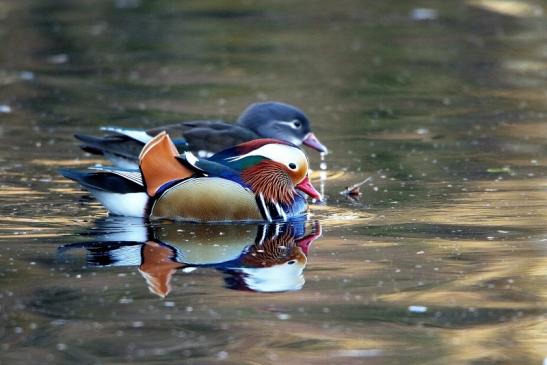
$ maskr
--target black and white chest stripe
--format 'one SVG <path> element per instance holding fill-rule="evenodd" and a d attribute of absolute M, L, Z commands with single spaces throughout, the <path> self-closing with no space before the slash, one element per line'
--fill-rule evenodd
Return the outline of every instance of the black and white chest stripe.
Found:
<path fill-rule="evenodd" d="M 269 222 L 278 221 L 287 221 L 287 215 L 279 203 L 275 202 L 266 202 L 262 193 L 255 194 L 255 199 L 260 212 L 263 218 Z"/>

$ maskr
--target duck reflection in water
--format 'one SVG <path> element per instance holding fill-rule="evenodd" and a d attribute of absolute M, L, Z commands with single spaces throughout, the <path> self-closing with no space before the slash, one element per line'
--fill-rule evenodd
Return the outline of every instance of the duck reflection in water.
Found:
<path fill-rule="evenodd" d="M 145 279 L 151 292 L 162 297 L 167 296 L 171 290 L 171 278 L 178 269 L 188 273 L 198 268 L 213 268 L 223 273 L 225 286 L 230 289 L 260 292 L 279 292 L 300 290 L 305 282 L 303 271 L 307 263 L 307 257 L 311 243 L 321 236 L 321 227 L 318 221 L 311 222 L 311 227 L 304 221 L 291 222 L 282 224 L 252 225 L 217 225 L 183 224 L 170 222 L 157 225 L 134 224 L 134 220 L 128 223 L 108 220 L 99 223 L 96 231 L 109 232 L 98 236 L 98 240 L 93 242 L 68 244 L 59 248 L 59 254 L 63 256 L 78 249 L 85 249 L 87 264 L 91 266 L 138 266 L 139 271 Z"/>

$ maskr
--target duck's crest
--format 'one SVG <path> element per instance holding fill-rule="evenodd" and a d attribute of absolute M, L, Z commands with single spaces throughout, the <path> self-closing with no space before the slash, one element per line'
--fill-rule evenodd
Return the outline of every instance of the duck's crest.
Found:
<path fill-rule="evenodd" d="M 275 139 L 267 138 L 258 139 L 242 143 L 238 145 L 224 150 L 212 156 L 210 159 L 214 161 L 220 161 L 225 160 L 230 161 L 235 159 L 239 159 L 248 154 L 266 145 L 271 144 L 279 144 L 283 145 L 294 146 L 294 145 L 288 142 L 283 141 Z"/>

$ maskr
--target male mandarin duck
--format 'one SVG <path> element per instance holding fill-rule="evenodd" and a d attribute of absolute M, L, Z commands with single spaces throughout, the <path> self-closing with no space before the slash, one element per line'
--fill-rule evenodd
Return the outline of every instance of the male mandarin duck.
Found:
<path fill-rule="evenodd" d="M 89 191 L 114 215 L 138 217 L 167 218 L 205 222 L 232 221 L 285 221 L 307 214 L 307 202 L 302 192 L 315 199 L 322 199 L 308 179 L 308 161 L 304 153 L 297 147 L 287 142 L 270 139 L 253 140 L 222 151 L 207 159 L 196 158 L 190 151 L 180 156 L 169 136 L 163 131 L 147 143 L 139 156 L 140 171 L 117 170 L 106 168 L 92 168 L 86 171 L 60 170 L 64 176 L 78 182 Z"/>
<path fill-rule="evenodd" d="M 321 227 L 318 221 L 313 222 L 311 232 L 306 233 L 305 220 L 282 224 L 257 225 L 255 231 L 249 229 L 249 225 L 227 225 L 215 226 L 170 224 L 158 226 L 144 227 L 133 226 L 125 233 L 126 239 L 121 232 L 113 236 L 109 234 L 99 241 L 66 245 L 59 248 L 59 254 L 78 248 L 85 248 L 87 252 L 87 264 L 95 266 L 138 266 L 139 271 L 146 281 L 150 292 L 165 298 L 172 289 L 171 278 L 179 269 L 188 272 L 202 268 L 212 268 L 224 273 L 225 285 L 231 289 L 262 292 L 276 292 L 300 290 L 305 282 L 303 273 L 311 243 L 321 236 Z M 186 229 L 193 234 L 186 234 Z"/>
<path fill-rule="evenodd" d="M 207 155 L 247 141 L 262 138 L 270 138 L 288 142 L 296 146 L 305 145 L 322 153 L 327 153 L 327 149 L 311 131 L 309 119 L 300 109 L 288 104 L 277 102 L 263 102 L 252 104 L 245 109 L 234 125 L 219 120 L 209 121 L 208 120 L 183 122 L 147 130 L 140 130 L 109 127 L 101 128 L 112 134 L 102 137 L 96 137 L 84 135 L 74 135 L 82 142 L 81 146 L 85 151 L 95 154 L 101 154 L 113 162 L 117 167 L 132 168 L 137 167 L 139 153 L 145 144 L 162 131 L 166 131 L 174 140 L 176 146 L 181 151 L 203 152 L 202 155 Z"/>

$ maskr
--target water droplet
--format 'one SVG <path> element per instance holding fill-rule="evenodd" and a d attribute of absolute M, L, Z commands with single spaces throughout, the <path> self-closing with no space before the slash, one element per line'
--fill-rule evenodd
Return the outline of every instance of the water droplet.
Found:
<path fill-rule="evenodd" d="M 61 351 L 65 351 L 67 349 L 67 345 L 63 343 L 58 343 L 56 346 L 57 350 Z"/>
<path fill-rule="evenodd" d="M 224 351 L 219 351 L 221 352 L 218 352 L 216 356 L 219 360 L 223 360 L 227 359 L 229 355 L 228 352 Z"/>
<path fill-rule="evenodd" d="M 131 298 L 124 297 L 119 300 L 120 305 L 121 304 L 129 304 L 133 302 L 133 299 Z"/>
<path fill-rule="evenodd" d="M 56 64 L 62 64 L 66 63 L 69 59 L 69 56 L 66 54 L 56 54 L 58 55 L 53 55 L 47 58 L 47 60 L 49 63 Z"/>
<path fill-rule="evenodd" d="M 35 76 L 33 72 L 27 71 L 21 71 L 19 74 L 20 79 L 27 81 L 29 81 L 33 80 Z"/>
<path fill-rule="evenodd" d="M 412 305 L 408 307 L 408 311 L 412 312 L 413 313 L 423 313 L 427 312 L 428 308 L 426 306 L 416 305 Z"/>

